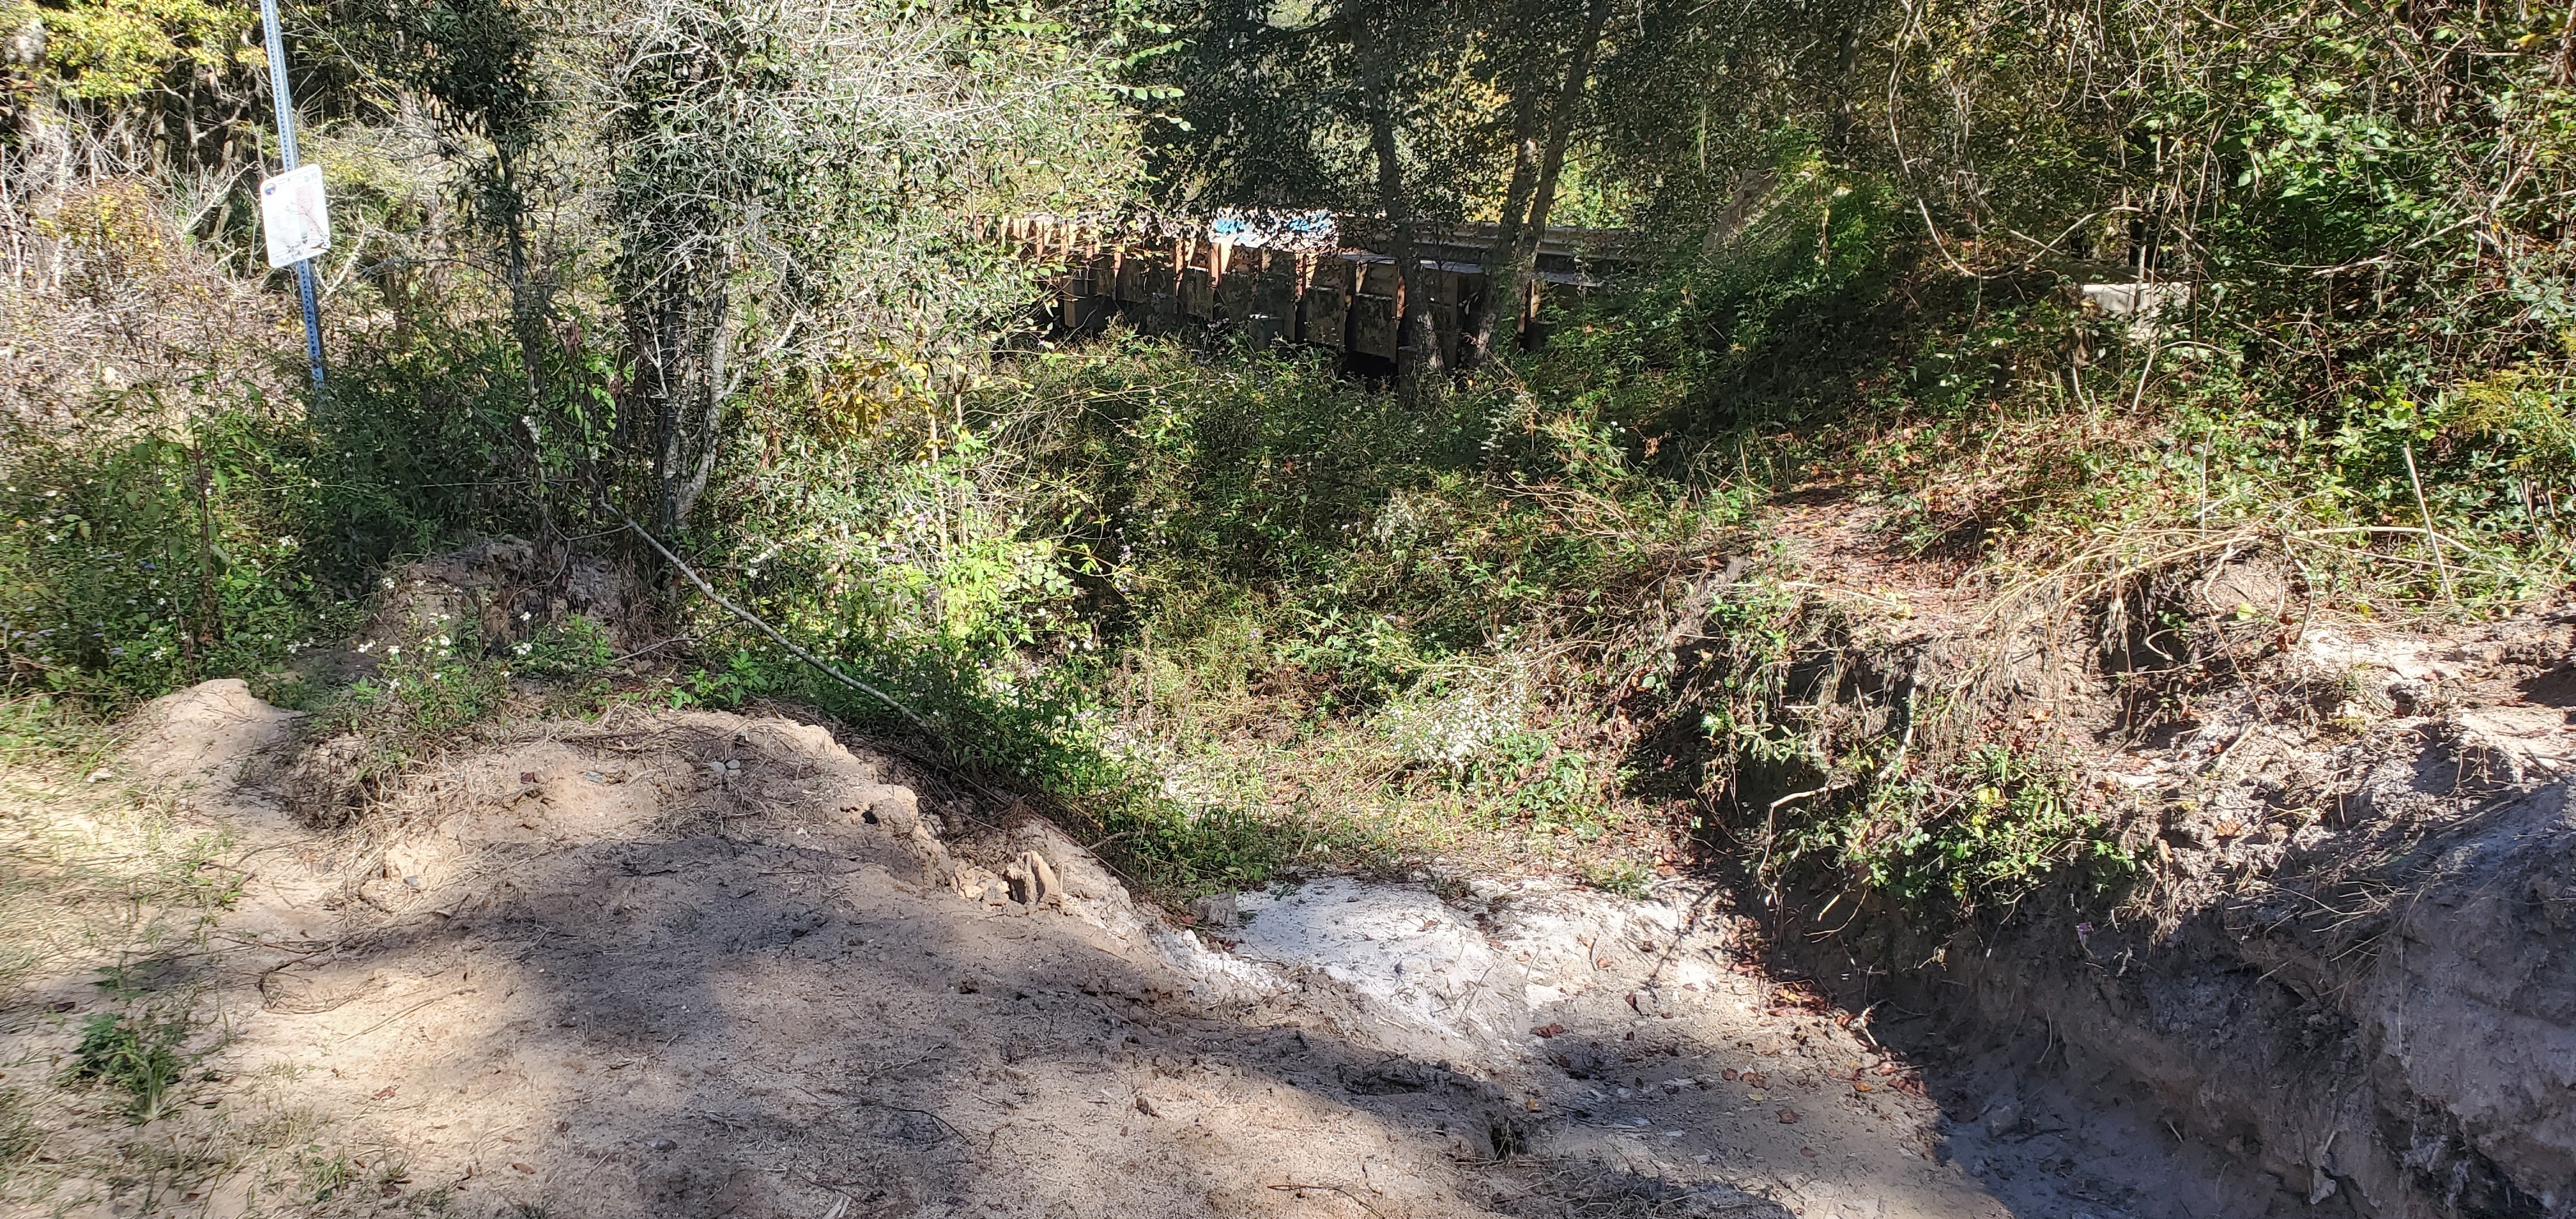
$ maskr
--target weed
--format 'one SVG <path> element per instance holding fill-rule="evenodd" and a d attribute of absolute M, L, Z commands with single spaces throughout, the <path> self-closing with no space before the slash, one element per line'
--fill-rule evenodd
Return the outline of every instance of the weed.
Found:
<path fill-rule="evenodd" d="M 1874 787 L 1845 817 L 1821 817 L 1802 838 L 1874 887 L 1911 904 L 1939 900 L 1964 913 L 1984 906 L 2013 905 L 2042 885 L 2074 876 L 2098 892 L 2136 875 L 2141 860 L 2121 842 L 2107 809 L 2086 800 L 2067 774 L 1997 743 L 1978 746 L 1940 772 Z"/>
<path fill-rule="evenodd" d="M 293 711 L 312 712 L 326 709 L 337 692 L 334 688 L 306 673 L 289 670 L 268 670 L 253 675 L 246 680 L 254 696 L 270 704 Z"/>
<path fill-rule="evenodd" d="M 12 681 L 117 698 L 148 696 L 208 675 L 271 673 L 316 644 L 345 634 L 357 625 L 357 604 L 336 590 L 357 575 L 343 544 L 374 526 L 363 518 L 388 506 L 345 478 L 346 447 L 319 419 L 255 395 L 230 400 L 195 398 L 193 415 L 173 424 L 174 409 L 150 397 L 124 406 L 96 430 L 16 435 L 0 484 L 0 652 L 12 669 Z M 322 417 L 363 429 L 379 419 Z"/>
<path fill-rule="evenodd" d="M 344 1148 L 324 1154 L 318 1146 L 306 1149 L 301 1166 L 301 1185 L 314 1203 L 326 1201 L 361 1177 L 361 1168 Z"/>
<path fill-rule="evenodd" d="M 511 704 L 510 670 L 502 662 L 484 657 L 476 641 L 457 623 L 434 621 L 415 624 L 401 642 L 382 640 L 360 643 L 359 651 L 377 658 L 376 672 L 335 692 L 312 718 L 313 731 L 330 744 L 307 759 L 308 804 L 336 815 L 352 814 L 389 790 L 412 763 L 455 745 L 461 735 L 493 723 Z"/>
<path fill-rule="evenodd" d="M 694 669 L 672 680 L 667 689 L 668 703 L 675 708 L 703 707 L 717 709 L 730 709 L 740 706 L 748 697 L 776 685 L 776 676 L 765 671 L 761 657 L 748 651 L 736 651 L 726 657 L 722 668 L 712 672 L 702 667 Z"/>
<path fill-rule="evenodd" d="M 147 1122 L 161 1115 L 168 1092 L 194 1059 L 183 1052 L 192 1024 L 187 1012 L 146 1012 L 141 1014 L 102 1012 L 88 1018 L 67 1074 L 69 1081 L 102 1084 L 118 1088 L 129 1094 L 129 1114 L 136 1122 Z"/>
<path fill-rule="evenodd" d="M 1651 873 L 1635 861 L 1613 857 L 1581 861 L 1578 865 L 1578 871 L 1584 883 L 1595 889 L 1614 895 L 1634 899 L 1642 899 L 1648 895 Z"/>
<path fill-rule="evenodd" d="M 1552 631 L 1607 632 L 1656 595 L 1681 557 L 1750 508 L 1749 492 L 1699 493 L 1653 478 L 1635 464 L 1634 435 L 1593 408 L 1489 387 L 1398 402 L 1341 380 L 1322 360 L 1241 354 L 1207 365 L 1173 344 L 1117 336 L 1088 351 L 1039 356 L 971 398 L 966 419 L 890 415 L 866 447 L 797 442 L 739 468 L 721 530 L 738 597 L 893 694 L 935 728 L 954 763 L 1038 788 L 1134 879 L 1166 894 L 1257 882 L 1281 867 L 1377 860 L 1398 841 L 1455 843 L 1470 808 L 1483 823 L 1591 845 L 1614 827 L 1615 766 L 1535 730 L 1496 752 L 1530 700 L 1493 685 L 1442 703 L 1461 676 Z M 753 697 L 795 697 L 901 732 L 909 723 L 757 649 L 705 657 L 668 688 L 676 705 L 734 705 Z M 1445 791 L 1400 775 L 1380 793 L 1365 790 L 1397 769 L 1388 738 Z M 1175 767 L 1228 777 L 1223 791 L 1183 782 Z M 807 425 L 791 412 L 771 421 L 786 434 Z M 1548 675 L 1535 669 L 1510 678 L 1535 687 Z"/>
<path fill-rule="evenodd" d="M 525 641 L 513 647 L 517 671 L 533 677 L 567 679 L 586 677 L 608 667 L 617 659 L 609 629 L 588 615 L 576 614 L 541 629 Z"/>
<path fill-rule="evenodd" d="M 70 712 L 61 696 L 32 692 L 0 699 L 0 765 L 76 764 L 82 756 L 96 753 L 102 736 L 97 722 Z"/>

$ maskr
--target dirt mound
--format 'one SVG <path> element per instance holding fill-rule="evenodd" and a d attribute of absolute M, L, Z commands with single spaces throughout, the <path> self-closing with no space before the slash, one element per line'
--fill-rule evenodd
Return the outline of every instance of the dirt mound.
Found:
<path fill-rule="evenodd" d="M 622 654 L 652 642 L 657 624 L 648 590 L 634 572 L 614 559 L 502 537 L 481 540 L 456 550 L 400 564 L 385 573 L 374 590 L 367 625 L 344 646 L 310 651 L 301 667 L 334 681 L 348 681 L 374 671 L 391 648 L 420 648 L 426 641 L 443 640 L 437 647 L 476 645 L 487 655 L 504 655 L 547 629 L 581 616 L 597 627 L 602 640 Z"/>
<path fill-rule="evenodd" d="M 133 777 L 155 786 L 231 791 L 240 783 L 243 765 L 265 756 L 288 737 L 297 716 L 256 698 L 242 679 L 219 679 L 201 684 L 150 702 L 128 722 L 121 769 Z"/>
<path fill-rule="evenodd" d="M 205 775 L 188 808 L 227 837 L 239 881 L 203 947 L 172 947 L 141 997 L 107 1004 L 80 974 L 41 980 L 10 1002 L 0 1041 L 8 1060 L 66 1060 L 97 1012 L 192 1009 L 189 1063 L 169 1106 L 133 1135 L 69 1128 L 46 1137 L 61 1178 L 30 1197 L 64 1213 L 498 1213 L 566 1215 L 1560 1215 L 2001 1216 L 2006 1212 L 1939 1156 L 1936 1113 L 1906 1065 L 1868 1041 L 1865 1025 L 1761 979 L 1712 893 L 1680 887 L 1641 903 L 1532 882 L 1447 890 L 1323 880 L 1209 906 L 1201 935 L 1137 908 L 1098 861 L 1025 812 L 921 798 L 929 779 L 809 726 L 767 716 L 628 712 L 598 723 L 553 723 L 417 773 L 357 826 L 317 833 L 268 789 L 297 745 L 244 691 L 217 684 L 164 700 L 124 765 Z M 221 1148 L 127 1169 L 142 1146 Z"/>
<path fill-rule="evenodd" d="M 2573 1215 L 2576 839 L 2563 780 L 2576 759 L 2576 615 L 2534 614 L 2443 640 L 2347 626 L 2280 630 L 2278 573 L 2240 562 L 2192 585 L 2199 609 L 2269 640 L 2259 681 L 2181 685 L 2189 716 L 2104 738 L 2091 780 L 2149 812 L 2151 883 L 2112 914 L 2044 894 L 1981 928 L 1933 940 L 1882 904 L 1803 926 L 1682 878 L 1635 902 L 1531 878 L 1317 879 L 1201 902 L 1191 929 L 1134 903 L 1111 870 L 1023 806 L 991 807 L 899 762 L 781 717 L 635 711 L 499 730 L 375 791 L 355 820 L 298 815 L 335 757 L 237 682 L 208 683 L 147 707 L 112 772 L 211 834 L 206 866 L 235 874 L 199 941 L 169 942 L 137 900 L 138 950 L 45 978 L 0 1006 L 0 1064 L 87 1062 L 102 1017 L 184 1034 L 186 1074 L 131 1137 L 64 1127 L 93 1148 L 32 1194 L 0 1174 L 0 1207 L 177 1206 L 178 1213 L 826 1214 L 1773 1214 L 1818 1218 Z M 487 614 L 519 553 L 399 580 L 387 613 Z M 2013 684 L 2019 699 L 2117 726 L 2129 708 L 2071 661 Z M 238 1146 L 253 1133 L 298 1159 L 201 1152 L 135 1164 L 143 1146 Z M 1780 945 L 1838 998 L 1763 973 L 1764 942 Z M 1921 614 L 1900 643 L 1937 648 L 1941 616 Z"/>

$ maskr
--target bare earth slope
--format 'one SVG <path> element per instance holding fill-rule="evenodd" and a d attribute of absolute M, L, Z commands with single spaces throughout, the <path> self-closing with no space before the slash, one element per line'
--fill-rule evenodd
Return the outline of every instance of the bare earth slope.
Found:
<path fill-rule="evenodd" d="M 1676 881 L 1635 902 L 1533 880 L 1375 885 L 1331 877 L 1206 905 L 1194 931 L 1135 906 L 1099 862 L 1027 814 L 921 797 L 942 784 L 777 716 L 619 711 L 603 722 L 547 722 L 409 777 L 399 797 L 349 831 L 317 832 L 295 808 L 302 743 L 294 718 L 221 681 L 169 696 L 139 715 L 115 777 L 225 843 L 208 865 L 239 877 L 211 936 L 60 968 L 0 997 L 0 1091 L 64 1070 L 96 1014 L 194 1011 L 174 1104 L 138 1127 L 63 1108 L 0 1143 L 36 1147 L 37 1170 L 0 1175 L 0 1214 L 58 1215 L 443 1214 L 529 1216 L 1799 1215 L 1804 1219 L 2458 1215 L 2548 1219 L 2568 1212 L 2567 817 L 2559 774 L 2576 741 L 2554 699 L 2569 623 L 2544 617 L 2433 677 L 2451 691 L 2338 746 L 2245 718 L 2125 756 L 2141 784 L 2174 788 L 2162 916 L 2081 927 L 2041 910 L 1991 934 L 1929 945 L 1882 921 L 1813 940 L 1810 965 L 1846 992 L 1843 1009 L 1756 967 L 1757 929 L 1716 890 Z M 2338 794 L 2325 821 L 2266 814 L 2309 790 Z M 1947 962 L 1874 984 L 1875 962 L 1933 956 Z M 2372 662 L 2402 668 L 2423 659 L 2383 639 Z"/>
<path fill-rule="evenodd" d="M 2086 783 L 2129 809 L 2145 873 L 2117 906 L 2050 893 L 1973 927 L 1933 932 L 1881 900 L 1833 910 L 1830 891 L 1784 902 L 1778 941 L 1847 1006 L 1877 1005 L 1881 1032 L 1919 1054 L 1955 1124 L 1945 1149 L 2015 1211 L 2403 1219 L 2561 1219 L 2576 1215 L 2576 818 L 2567 800 L 2576 765 L 2576 612 L 2561 599 L 2497 619 L 2397 626 L 2315 613 L 2305 575 L 2240 538 L 2207 564 L 2139 595 L 2196 642 L 2161 662 L 2124 646 L 2110 614 L 2018 651 L 2000 709 L 2069 724 Z M 1868 659 L 1889 671 L 1926 666 L 1973 633 L 1943 569 L 1897 555 L 1873 518 L 1830 500 L 1778 513 L 1782 542 L 1828 597 L 1876 606 L 1887 643 Z"/>
<path fill-rule="evenodd" d="M 541 722 L 408 775 L 392 800 L 345 830 L 317 831 L 307 805 L 337 799 L 331 752 L 233 680 L 175 693 L 137 715 L 115 764 L 46 798 L 172 808 L 163 836 L 205 835 L 207 855 L 132 838 L 151 818 L 56 817 L 94 856 L 158 854 L 229 886 L 138 886 L 130 869 L 55 870 L 60 902 L 111 917 L 0 937 L 0 1215 L 337 1214 L 874 1216 L 1791 1214 L 1804 1218 L 2576 1217 L 2576 976 L 2568 962 L 2576 865 L 2565 778 L 2576 765 L 2576 613 L 2543 610 L 2437 637 L 2345 624 L 2283 634 L 2259 681 L 2200 692 L 2175 731 L 2098 734 L 2090 781 L 2152 812 L 2151 871 L 2137 897 L 2107 914 L 2046 900 L 1994 925 L 1934 933 L 1881 903 L 1743 906 L 1699 880 L 1662 880 L 1642 902 L 1516 877 L 1377 884 L 1329 877 L 1204 905 L 1194 930 L 1136 906 L 1102 864 L 1021 809 L 994 808 L 817 727 L 777 717 L 617 710 L 600 722 Z M 1858 529 L 1791 509 L 1818 593 L 1890 610 L 1889 664 L 1957 635 L 1958 593 L 1883 555 Z M 99 1018 L 181 1034 L 167 1095 L 129 1126 L 109 1084 L 64 1086 Z M 2032 673 L 2037 710 L 2073 720 L 2109 713 L 2100 672 Z M 0 850 L 34 850 L 43 818 L 0 804 Z M 0 914 L 31 910 L 24 863 L 0 853 Z M 1777 983 L 1760 958 L 1802 967 L 1833 993 Z M 153 904 L 224 889 L 210 919 Z"/>
<path fill-rule="evenodd" d="M 538 725 L 516 743 L 417 774 L 367 834 L 315 834 L 278 796 L 295 743 L 291 717 L 215 681 L 148 708 L 122 770 L 133 783 L 182 788 L 182 817 L 228 827 L 244 884 L 207 952 L 173 954 L 159 986 L 195 990 L 212 1054 L 191 1068 L 183 1103 L 121 1143 L 111 1167 L 71 1173 L 19 1201 L 27 1214 L 413 1213 L 710 1216 L 1720 1214 L 1999 1216 L 2006 1212 L 1934 1153 L 1937 1116 L 1913 1079 L 1820 1009 L 1775 992 L 1730 952 L 1732 928 L 1703 902 L 1641 903 L 1499 885 L 1445 904 L 1424 888 L 1324 882 L 1244 900 L 1234 953 L 1140 913 L 1096 862 L 1039 824 L 993 825 L 962 804 L 925 812 L 895 763 L 845 749 L 819 727 L 715 713 L 626 713 L 608 722 Z M 87 975 L 61 975 L 10 999 L 0 1037 L 7 1062 L 60 1064 L 101 997 Z M 332 1173 L 220 1157 L 154 1168 L 137 1148 L 214 1146 L 227 1125 L 305 1138 Z"/>
<path fill-rule="evenodd" d="M 2201 1143 L 2225 1148 L 2235 1187 L 2202 1189 L 2201 1213 L 2258 1214 L 2245 1189 L 2289 1188 L 2301 1204 L 2282 1212 L 2415 1219 L 2549 1219 L 2576 1214 L 2576 836 L 2565 778 L 2576 744 L 2565 707 L 2526 697 L 2569 673 L 2569 619 L 2548 614 L 2505 622 L 2462 645 L 2417 658 L 2401 639 L 2382 640 L 2374 663 L 2447 669 L 2433 691 L 2355 740 L 2319 740 L 2252 712 L 2220 718 L 2135 776 L 2168 799 L 2162 914 L 2077 928 L 2059 911 L 1948 945 L 1940 981 L 1995 1029 L 2044 1027 L 2059 1046 L 2047 1088 L 2070 1100 L 2087 1093 L 2130 1099 Z M 1980 1125 L 2000 1164 L 2045 1158 L 2025 1153 L 2040 1114 L 2027 1106 Z M 2381 668 L 2383 683 L 2423 682 Z"/>

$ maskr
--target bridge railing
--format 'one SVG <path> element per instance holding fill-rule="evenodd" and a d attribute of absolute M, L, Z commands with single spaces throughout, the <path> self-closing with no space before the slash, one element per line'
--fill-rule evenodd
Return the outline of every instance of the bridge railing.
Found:
<path fill-rule="evenodd" d="M 1237 328 L 1259 344 L 1305 344 L 1391 361 L 1398 354 L 1400 320 L 1408 305 L 1394 259 L 1361 246 L 1332 249 L 1275 248 L 1200 231 L 1144 230 L 1049 216 L 1031 216 L 1002 221 L 999 236 L 1025 258 L 1053 268 L 1043 309 L 1052 325 L 1066 332 L 1094 332 L 1118 316 L 1146 330 L 1170 330 L 1193 324 Z M 1416 275 L 1442 356 L 1453 365 L 1492 303 L 1482 255 L 1493 239 L 1489 226 L 1429 231 L 1416 239 L 1421 261 Z M 1548 300 L 1599 286 L 1598 268 L 1619 265 L 1615 233 L 1554 236 L 1540 246 L 1537 274 L 1509 324 L 1497 324 L 1495 331 L 1533 343 L 1543 338 L 1540 306 Z"/>

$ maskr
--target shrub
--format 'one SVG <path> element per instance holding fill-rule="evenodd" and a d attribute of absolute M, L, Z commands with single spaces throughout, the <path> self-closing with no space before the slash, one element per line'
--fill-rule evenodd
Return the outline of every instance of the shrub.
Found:
<path fill-rule="evenodd" d="M 271 398 L 254 386 L 147 387 L 106 404 L 77 427 L 13 423 L 0 464 L 0 654 L 12 685 L 79 693 L 115 704 L 213 676 L 262 674 L 355 629 L 372 572 L 395 556 L 422 553 L 468 533 L 518 522 L 531 503 L 487 417 L 499 410 L 490 387 L 502 349 L 461 341 L 380 364 L 359 361 L 314 405 Z"/>
<path fill-rule="evenodd" d="M 149 696 L 202 675 L 256 671 L 353 625 L 307 550 L 328 523 L 309 445 L 259 401 L 176 427 L 50 437 L 20 436 L 0 490 L 0 585 L 9 600 L 0 610 L 8 638 L 0 643 L 14 680 L 115 697 Z"/>

